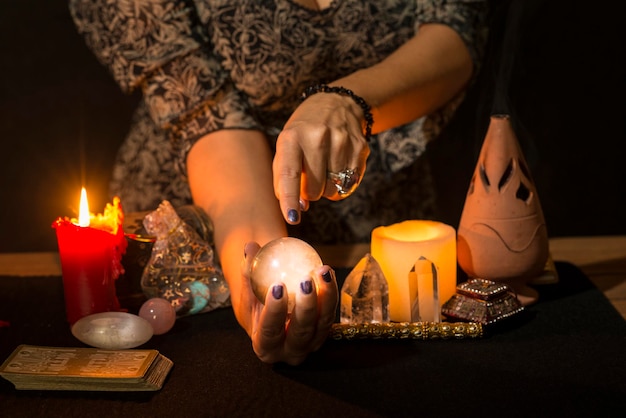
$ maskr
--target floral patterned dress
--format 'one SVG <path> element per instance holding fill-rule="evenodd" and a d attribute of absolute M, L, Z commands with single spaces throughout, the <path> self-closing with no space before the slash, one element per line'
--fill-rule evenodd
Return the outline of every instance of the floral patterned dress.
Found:
<path fill-rule="evenodd" d="M 299 102 L 301 93 L 307 86 L 330 81 L 379 62 L 414 35 L 421 24 L 435 22 L 449 25 L 462 36 L 477 66 L 485 39 L 486 6 L 484 0 L 335 0 L 327 9 L 311 10 L 291 0 L 70 0 L 70 10 L 78 30 L 90 48 L 126 93 L 140 88 L 143 95 L 127 137 L 119 152 L 112 177 L 111 194 L 120 196 L 126 211 L 154 210 L 164 198 L 175 206 L 192 203 L 185 173 L 185 158 L 193 143 L 207 133 L 222 129 L 250 129 L 264 132 L 272 146 L 285 122 Z M 294 228 L 290 233 L 316 243 L 367 242 L 374 227 L 407 219 L 434 218 L 434 198 L 428 166 L 420 156 L 449 120 L 462 98 L 462 94 L 436 113 L 374 136 L 365 176 L 356 192 L 341 202 L 320 201 L 312 203 L 300 226 Z"/>

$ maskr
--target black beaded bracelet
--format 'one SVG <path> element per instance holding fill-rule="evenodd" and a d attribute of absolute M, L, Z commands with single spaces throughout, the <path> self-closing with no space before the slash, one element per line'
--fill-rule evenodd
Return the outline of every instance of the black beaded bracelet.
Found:
<path fill-rule="evenodd" d="M 364 133 L 365 139 L 370 142 L 372 126 L 374 122 L 370 105 L 361 97 L 355 94 L 352 90 L 339 86 L 329 86 L 325 84 L 317 84 L 306 88 L 302 94 L 301 99 L 304 100 L 314 94 L 322 92 L 323 93 L 334 93 L 350 97 L 353 100 L 360 106 L 364 114 L 365 126 Z"/>

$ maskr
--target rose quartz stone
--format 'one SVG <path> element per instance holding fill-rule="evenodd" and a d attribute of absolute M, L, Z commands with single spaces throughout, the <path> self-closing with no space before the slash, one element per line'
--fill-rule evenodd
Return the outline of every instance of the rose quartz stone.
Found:
<path fill-rule="evenodd" d="M 154 335 L 161 335 L 166 333 L 171 330 L 175 323 L 176 319 L 176 313 L 175 309 L 169 301 L 161 298 L 150 298 L 141 307 L 138 314 L 142 318 L 148 321 L 152 326 Z"/>

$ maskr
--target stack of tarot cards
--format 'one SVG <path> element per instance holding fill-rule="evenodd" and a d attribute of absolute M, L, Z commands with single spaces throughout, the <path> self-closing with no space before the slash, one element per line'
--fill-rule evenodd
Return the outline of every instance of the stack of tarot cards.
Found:
<path fill-rule="evenodd" d="M 156 350 L 133 349 L 129 350 L 106 350 L 95 348 L 50 347 L 27 345 L 19 345 L 0 367 L 0 376 L 13 383 L 17 390 L 74 390 L 97 391 L 153 391 L 161 389 L 166 378 L 174 363 Z"/>

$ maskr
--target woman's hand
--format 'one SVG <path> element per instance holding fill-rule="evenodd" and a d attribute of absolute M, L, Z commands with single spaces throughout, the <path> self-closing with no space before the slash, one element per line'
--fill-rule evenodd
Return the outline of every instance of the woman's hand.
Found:
<path fill-rule="evenodd" d="M 307 98 L 295 111 L 285 125 L 277 140 L 275 156 L 273 162 L 273 173 L 275 194 L 279 200 L 282 214 L 289 224 L 297 224 L 300 219 L 299 212 L 308 208 L 308 202 L 319 200 L 322 196 L 332 200 L 339 200 L 350 195 L 340 193 L 329 177 L 329 173 L 339 174 L 357 187 L 365 171 L 369 148 L 363 134 L 363 111 L 352 98 L 334 93 L 317 93 Z"/>
<path fill-rule="evenodd" d="M 314 278 L 303 278 L 296 295 L 295 305 L 291 314 L 288 314 L 288 296 L 285 284 L 278 281 L 268 288 L 264 304 L 257 299 L 251 288 L 249 274 L 251 262 L 260 247 L 257 243 L 248 243 L 245 248 L 245 257 L 242 264 L 242 285 L 240 295 L 232 295 L 233 307 L 238 318 L 251 337 L 253 348 L 260 360 L 267 363 L 285 362 L 291 365 L 296 365 L 304 361 L 308 354 L 319 349 L 327 338 L 335 318 L 338 299 L 338 290 L 334 271 L 326 265 L 318 269 Z M 250 317 L 242 319 L 242 315 Z"/>

